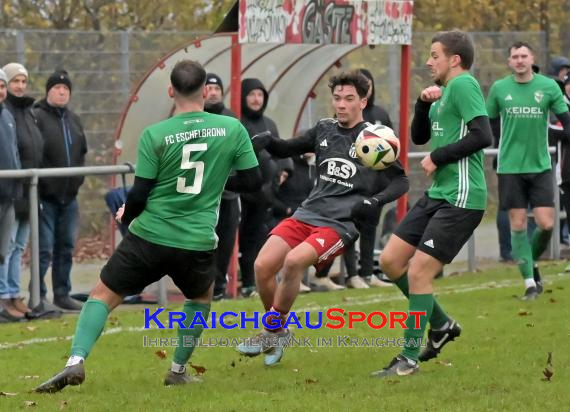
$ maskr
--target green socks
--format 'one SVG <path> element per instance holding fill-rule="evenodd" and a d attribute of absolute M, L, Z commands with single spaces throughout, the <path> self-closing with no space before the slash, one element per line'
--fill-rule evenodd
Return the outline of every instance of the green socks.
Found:
<path fill-rule="evenodd" d="M 431 317 L 434 304 L 433 294 L 409 294 L 409 313 L 415 311 L 426 312 L 426 316 L 408 316 L 406 323 L 406 328 L 404 334 L 405 346 L 402 352 L 402 355 L 411 360 L 418 361 L 419 354 L 421 347 L 422 341 L 428 321 Z M 419 328 L 416 328 L 416 319 L 419 319 Z"/>
<path fill-rule="evenodd" d="M 513 256 L 518 262 L 519 269 L 523 278 L 526 279 L 533 279 L 533 255 L 526 230 L 521 231 L 511 231 L 511 236 L 512 252 Z M 533 233 L 533 244 L 535 235 Z"/>
<path fill-rule="evenodd" d="M 203 330 L 203 326 L 199 323 L 195 323 L 194 327 L 189 329 L 188 326 L 191 325 L 197 312 L 201 312 L 202 317 L 206 323 L 210 312 L 210 304 L 204 304 L 191 301 L 186 301 L 183 308 L 183 311 L 186 315 L 186 319 L 183 323 L 185 328 L 179 328 L 178 333 L 178 346 L 175 351 L 173 362 L 182 366 L 186 365 L 194 350 L 196 340 L 199 338 Z"/>
<path fill-rule="evenodd" d="M 86 359 L 103 330 L 110 311 L 106 303 L 96 299 L 89 298 L 83 307 L 78 320 L 74 337 L 72 342 L 71 355 L 81 357 Z"/>
<path fill-rule="evenodd" d="M 552 235 L 552 230 L 544 230 L 538 227 L 533 231 L 531 243 L 532 255 L 533 261 L 536 261 L 543 254 L 547 247 Z"/>
<path fill-rule="evenodd" d="M 442 328 L 450 319 L 449 317 L 440 306 L 435 298 L 433 298 L 433 309 L 432 314 L 430 319 L 429 317 L 429 322 L 432 328 L 437 330 Z M 398 287 L 407 298 L 409 298 L 409 286 L 407 274 L 406 272 L 405 274 L 395 281 L 396 286 Z"/>

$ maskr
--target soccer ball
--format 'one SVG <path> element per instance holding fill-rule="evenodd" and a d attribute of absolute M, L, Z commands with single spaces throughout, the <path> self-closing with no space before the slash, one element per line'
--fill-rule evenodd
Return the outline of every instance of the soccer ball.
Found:
<path fill-rule="evenodd" d="M 398 158 L 400 150 L 400 143 L 393 130 L 387 126 L 381 125 L 370 125 L 360 132 L 355 142 L 355 146 L 356 154 L 364 166 L 368 167 L 375 170 L 384 170 L 393 164 Z"/>

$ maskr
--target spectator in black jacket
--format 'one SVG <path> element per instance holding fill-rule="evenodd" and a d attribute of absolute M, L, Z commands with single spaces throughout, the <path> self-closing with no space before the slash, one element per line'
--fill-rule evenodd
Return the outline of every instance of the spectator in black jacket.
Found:
<path fill-rule="evenodd" d="M 242 209 L 239 234 L 240 262 L 240 267 L 242 278 L 242 294 L 247 297 L 255 293 L 254 261 L 268 233 L 272 221 L 271 210 L 274 200 L 274 195 L 282 171 L 286 170 L 288 175 L 292 175 L 293 167 L 290 157 L 285 162 L 274 158 L 265 150 L 258 152 L 258 160 L 263 179 L 263 186 L 259 192 L 240 195 Z M 277 127 L 273 120 L 264 115 L 268 100 L 268 93 L 261 81 L 253 78 L 247 78 L 242 81 L 241 107 L 242 111 L 242 122 L 251 137 L 257 134 L 269 131 L 273 137 L 279 138 Z"/>
<path fill-rule="evenodd" d="M 78 228 L 78 219 L 79 215 L 77 199 L 78 191 L 84 180 L 80 175 L 76 177 L 42 178 L 39 183 L 40 211 L 39 241 L 40 245 L 40 293 L 43 305 L 46 301 L 47 290 L 44 279 L 48 268 L 52 263 L 52 280 L 55 305 L 68 310 L 81 310 L 81 303 L 70 297 L 72 256 Z M 35 105 L 34 110 L 44 141 L 42 168 L 84 167 L 87 146 L 83 127 L 78 116 L 67 108 L 71 96 L 72 84 L 67 72 L 62 69 L 51 74 L 46 83 L 46 97 Z"/>
<path fill-rule="evenodd" d="M 5 262 L 13 237 L 15 222 L 13 202 L 18 197 L 21 186 L 18 180 L 12 179 L 2 179 L 0 182 L 0 266 L 0 280 L 1 288 L 6 289 L 7 287 L 6 266 Z M 0 70 L 0 170 L 11 170 L 20 168 L 20 162 L 18 153 L 15 120 L 9 111 L 5 108 L 4 104 L 7 94 L 7 77 L 4 71 Z M 22 316 L 12 309 L 10 299 L 0 299 L 0 323 L 8 321 L 12 321 L 19 320 Z"/>
<path fill-rule="evenodd" d="M 23 65 L 14 62 L 2 67 L 7 76 L 8 84 L 8 93 L 5 105 L 15 119 L 18 149 L 21 165 L 23 169 L 37 168 L 41 167 L 43 140 L 31 109 L 35 98 L 25 95 L 28 83 L 28 72 Z M 7 254 L 7 262 L 1 272 L 5 273 L 7 282 L 3 285 L 0 281 L 0 298 L 10 302 L 5 305 L 19 317 L 31 311 L 22 301 L 20 297 L 20 285 L 22 261 L 22 256 L 28 240 L 30 228 L 29 221 L 29 210 L 28 185 L 26 184 L 20 198 L 16 199 L 14 204 L 16 220 L 12 245 Z"/>
<path fill-rule="evenodd" d="M 228 268 L 235 244 L 237 231 L 239 226 L 240 215 L 239 204 L 239 194 L 226 190 L 222 194 L 220 205 L 218 222 L 216 228 L 216 233 L 219 239 L 216 254 L 216 264 L 217 270 L 214 288 L 214 293 L 213 300 L 219 300 L 225 296 L 226 282 L 226 277 Z M 204 110 L 211 113 L 229 116 L 237 118 L 234 112 L 225 107 L 223 100 L 224 92 L 223 82 L 220 77 L 213 73 L 208 73 L 206 77 L 206 85 L 207 93 Z"/>

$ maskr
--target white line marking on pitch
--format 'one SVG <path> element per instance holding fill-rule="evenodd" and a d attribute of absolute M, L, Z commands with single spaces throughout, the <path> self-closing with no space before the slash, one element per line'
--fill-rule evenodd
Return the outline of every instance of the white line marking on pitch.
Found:
<path fill-rule="evenodd" d="M 487 289 L 512 287 L 520 284 L 520 279 L 515 280 L 508 280 L 497 282 L 487 282 L 481 285 L 460 287 L 455 289 L 450 286 L 442 287 L 436 295 L 445 295 L 457 293 L 465 293 Z M 341 306 L 358 306 L 376 303 L 397 301 L 405 299 L 403 295 L 398 295 L 382 297 L 374 297 L 365 299 L 354 297 L 346 297 Z M 0 350 L 6 349 L 19 348 L 30 345 L 60 341 L 64 340 L 66 341 L 71 340 L 73 336 L 59 337 L 34 338 L 12 343 L 6 343 L 0 344 Z M 126 332 L 140 332 L 150 330 L 143 327 L 114 327 L 104 331 L 101 335 L 109 335 Z M 299 308 L 294 312 L 307 312 L 328 309 L 333 306 L 325 306 L 315 305 L 303 308 Z M 558 275 L 546 277 L 545 280 L 553 280 L 553 278 L 568 277 L 570 273 L 559 273 Z"/>

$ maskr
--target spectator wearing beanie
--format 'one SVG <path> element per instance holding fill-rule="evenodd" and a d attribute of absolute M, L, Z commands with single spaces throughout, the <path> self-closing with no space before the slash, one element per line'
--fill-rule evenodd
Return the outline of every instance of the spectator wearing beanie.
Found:
<path fill-rule="evenodd" d="M 79 213 L 77 199 L 78 191 L 84 180 L 82 176 L 55 178 L 42 178 L 39 182 L 40 214 L 39 236 L 40 258 L 40 287 L 41 305 L 47 306 L 47 288 L 44 280 L 48 267 L 52 264 L 53 303 L 62 309 L 71 310 L 81 310 L 81 303 L 70 297 L 72 257 L 78 226 Z M 84 167 L 87 148 L 85 133 L 79 117 L 67 107 L 71 97 L 72 83 L 66 70 L 57 70 L 49 76 L 46 85 L 46 97 L 38 102 L 34 107 L 39 129 L 44 139 L 42 168 Z"/>
<path fill-rule="evenodd" d="M 17 142 L 15 124 L 14 118 L 4 105 L 7 94 L 7 77 L 4 71 L 0 70 L 0 170 L 11 170 L 20 168 L 20 163 L 17 148 Z M 4 264 L 8 252 L 14 225 L 15 223 L 13 201 L 18 195 L 18 191 L 21 186 L 17 180 L 7 179 L 3 179 L 0 185 L 0 264 Z M 0 323 L 8 321 L 18 320 L 22 316 L 18 316 L 6 307 L 4 300 L 0 300 Z"/>
<path fill-rule="evenodd" d="M 43 140 L 31 109 L 34 103 L 34 99 L 26 95 L 29 77 L 27 69 L 21 64 L 13 62 L 5 65 L 3 69 L 7 77 L 7 97 L 5 105 L 15 119 L 18 151 L 22 169 L 41 168 Z M 9 313 L 16 317 L 21 318 L 31 310 L 22 302 L 20 295 L 22 256 L 28 241 L 30 228 L 29 221 L 29 215 L 28 182 L 26 182 L 20 196 L 14 200 L 14 207 L 16 219 L 12 236 L 12 241 L 4 265 L 0 266 L 0 299 Z"/>
<path fill-rule="evenodd" d="M 239 203 L 239 196 L 237 193 L 225 190 L 222 195 L 220 205 L 218 222 L 216 226 L 216 233 L 219 239 L 218 246 L 216 250 L 216 276 L 214 286 L 214 300 L 222 299 L 225 295 L 226 283 L 226 277 L 230 260 L 234 248 L 240 216 Z M 206 97 L 204 110 L 209 113 L 229 116 L 237 118 L 234 112 L 225 107 L 223 102 L 224 90 L 222 79 L 217 75 L 213 73 L 207 73 L 206 78 Z"/>

